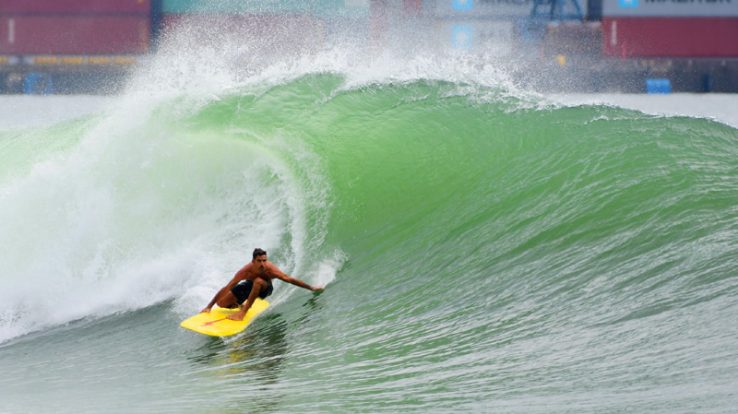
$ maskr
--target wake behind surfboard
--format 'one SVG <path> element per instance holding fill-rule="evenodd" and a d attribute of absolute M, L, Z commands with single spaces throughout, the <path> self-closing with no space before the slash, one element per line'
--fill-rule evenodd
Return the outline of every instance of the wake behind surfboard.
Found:
<path fill-rule="evenodd" d="M 227 316 L 237 312 L 238 308 L 223 308 L 215 307 L 208 313 L 200 313 L 185 320 L 180 323 L 181 327 L 206 335 L 213 336 L 230 336 L 244 331 L 254 318 L 268 308 L 269 302 L 263 299 L 257 298 L 247 313 L 242 321 L 235 321 L 227 319 Z"/>

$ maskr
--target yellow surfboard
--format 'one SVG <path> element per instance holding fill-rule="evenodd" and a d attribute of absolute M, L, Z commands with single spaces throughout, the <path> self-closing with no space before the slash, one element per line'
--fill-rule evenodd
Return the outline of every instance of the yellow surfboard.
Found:
<path fill-rule="evenodd" d="M 230 336 L 242 332 L 251 322 L 254 318 L 268 308 L 269 304 L 266 300 L 257 298 L 247 313 L 242 321 L 235 321 L 227 319 L 227 316 L 237 312 L 238 308 L 223 308 L 215 307 L 208 313 L 200 313 L 189 318 L 181 322 L 180 326 L 187 329 L 203 334 L 211 336 Z"/>

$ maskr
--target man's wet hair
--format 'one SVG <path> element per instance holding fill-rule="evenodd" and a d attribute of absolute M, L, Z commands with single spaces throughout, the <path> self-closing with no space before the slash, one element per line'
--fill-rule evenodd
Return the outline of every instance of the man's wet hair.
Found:
<path fill-rule="evenodd" d="M 267 252 L 264 250 L 260 248 L 257 248 L 253 250 L 253 255 L 252 259 L 256 259 L 258 256 L 267 255 Z"/>

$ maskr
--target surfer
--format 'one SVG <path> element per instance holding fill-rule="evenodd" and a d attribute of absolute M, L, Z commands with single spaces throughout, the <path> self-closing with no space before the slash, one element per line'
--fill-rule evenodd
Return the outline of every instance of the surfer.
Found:
<path fill-rule="evenodd" d="M 228 316 L 228 319 L 241 321 L 257 297 L 264 299 L 272 293 L 272 279 L 276 278 L 285 282 L 316 292 L 322 291 L 323 287 L 314 287 L 296 278 L 290 276 L 281 271 L 278 267 L 268 260 L 266 251 L 256 248 L 253 252 L 252 261 L 241 268 L 229 283 L 217 292 L 211 301 L 201 312 L 210 312 L 213 305 L 217 304 L 221 308 L 231 308 L 240 307 L 240 311 Z"/>

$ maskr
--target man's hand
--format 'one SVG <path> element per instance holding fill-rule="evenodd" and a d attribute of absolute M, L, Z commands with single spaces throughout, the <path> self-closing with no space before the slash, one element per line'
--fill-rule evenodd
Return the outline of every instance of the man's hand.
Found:
<path fill-rule="evenodd" d="M 211 307 L 206 307 L 199 312 L 201 313 L 209 313 L 211 311 Z"/>
<path fill-rule="evenodd" d="M 244 312 L 241 310 L 237 312 L 227 316 L 227 319 L 237 321 L 242 321 L 245 315 L 245 312 Z"/>

